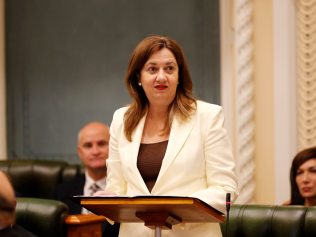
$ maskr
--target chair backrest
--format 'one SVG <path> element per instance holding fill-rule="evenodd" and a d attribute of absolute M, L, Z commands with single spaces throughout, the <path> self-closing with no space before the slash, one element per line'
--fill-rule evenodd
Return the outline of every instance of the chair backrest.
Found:
<path fill-rule="evenodd" d="M 0 160 L 0 169 L 8 173 L 17 196 L 20 197 L 25 197 L 48 198 L 54 199 L 54 194 L 57 184 L 68 180 L 73 178 L 81 173 L 82 169 L 81 165 L 77 164 L 69 164 L 63 161 L 32 160 Z"/>
<path fill-rule="evenodd" d="M 17 198 L 16 215 L 16 223 L 22 226 L 39 237 L 62 237 L 66 236 L 66 224 L 63 222 L 67 214 L 68 216 L 68 207 L 62 202 L 54 200 L 34 198 Z"/>
<path fill-rule="evenodd" d="M 282 237 L 286 236 L 297 237 L 312 237 L 316 236 L 316 207 L 292 206 L 264 205 L 232 205 L 229 215 L 228 236 L 225 232 L 226 228 L 226 222 L 221 225 L 223 236 L 236 237 L 249 237 L 253 236 L 260 237 Z"/>

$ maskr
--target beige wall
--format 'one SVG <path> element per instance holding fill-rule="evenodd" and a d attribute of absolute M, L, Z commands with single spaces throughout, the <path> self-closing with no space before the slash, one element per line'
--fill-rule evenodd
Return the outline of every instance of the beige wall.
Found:
<path fill-rule="evenodd" d="M 6 144 L 6 120 L 5 111 L 6 113 L 5 104 L 6 106 L 5 99 L 5 73 L 4 64 L 5 66 L 4 57 L 4 0 L 0 0 L 0 160 L 5 159 L 7 155 Z"/>
<path fill-rule="evenodd" d="M 253 17 L 252 22 L 254 53 L 254 73 L 253 77 L 255 85 L 254 93 L 255 113 L 254 117 L 255 123 L 255 152 L 254 156 L 255 166 L 255 187 L 254 202 L 264 204 L 279 204 L 289 198 L 289 170 L 292 159 L 297 151 L 296 137 L 295 76 L 295 1 L 281 0 L 247 0 L 246 4 L 251 4 Z M 226 125 L 229 130 L 234 144 L 238 138 L 234 133 L 237 120 L 234 105 L 237 99 L 233 98 L 235 94 L 234 51 L 234 21 L 235 1 L 227 0 L 221 0 L 221 51 L 222 99 L 226 120 Z"/>
<path fill-rule="evenodd" d="M 274 118 L 273 114 L 274 110 L 274 95 L 273 91 L 274 86 L 273 81 L 273 26 L 273 8 L 271 0 L 254 0 L 254 37 L 255 53 L 254 57 L 255 69 L 255 73 L 254 77 L 255 83 L 255 122 L 256 126 L 255 133 L 255 143 L 256 150 L 255 155 L 256 171 L 255 175 L 256 183 L 256 188 L 255 199 L 257 203 L 274 203 L 275 199 L 274 186 L 274 182 L 275 178 L 274 173 Z"/>
<path fill-rule="evenodd" d="M 296 35 L 296 18 L 295 14 L 297 1 L 279 0 L 273 0 L 273 53 L 273 59 L 274 107 L 273 115 L 274 117 L 274 169 L 275 178 L 274 182 L 275 198 L 275 202 L 279 204 L 289 199 L 290 194 L 289 173 L 292 160 L 298 149 L 297 145 L 296 102 Z"/>
<path fill-rule="evenodd" d="M 254 36 L 255 52 L 254 56 L 255 66 L 255 114 L 256 132 L 255 145 L 256 149 L 255 153 L 256 173 L 255 177 L 256 183 L 255 199 L 257 203 L 270 204 L 280 204 L 289 198 L 290 193 L 289 176 L 289 172 L 292 159 L 297 151 L 296 112 L 295 51 L 295 1 L 279 0 L 253 0 L 254 8 Z"/>

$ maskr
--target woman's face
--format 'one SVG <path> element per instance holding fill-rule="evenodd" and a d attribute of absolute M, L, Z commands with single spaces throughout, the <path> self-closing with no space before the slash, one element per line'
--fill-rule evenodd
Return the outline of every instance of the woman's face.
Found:
<path fill-rule="evenodd" d="M 139 81 L 144 90 L 150 104 L 151 105 L 159 105 L 168 106 L 172 102 L 175 97 L 178 81 L 179 70 L 178 65 L 176 59 L 171 51 L 166 48 L 164 48 L 159 51 L 152 54 L 143 67 L 140 73 L 140 79 Z"/>
<path fill-rule="evenodd" d="M 316 196 L 316 157 L 314 160 L 314 158 L 308 160 L 301 165 L 298 169 L 296 175 L 296 182 L 298 186 L 301 196 L 305 199 L 314 198 L 315 200 Z"/>

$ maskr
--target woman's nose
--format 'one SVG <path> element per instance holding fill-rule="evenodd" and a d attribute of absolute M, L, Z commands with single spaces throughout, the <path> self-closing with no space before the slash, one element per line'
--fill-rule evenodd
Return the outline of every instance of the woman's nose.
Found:
<path fill-rule="evenodd" d="M 306 171 L 303 175 L 303 180 L 304 182 L 308 182 L 309 180 L 309 173 L 307 172 Z"/>
<path fill-rule="evenodd" d="M 158 71 L 157 80 L 159 82 L 164 82 L 166 80 L 166 76 L 164 71 L 165 70 L 161 69 Z"/>

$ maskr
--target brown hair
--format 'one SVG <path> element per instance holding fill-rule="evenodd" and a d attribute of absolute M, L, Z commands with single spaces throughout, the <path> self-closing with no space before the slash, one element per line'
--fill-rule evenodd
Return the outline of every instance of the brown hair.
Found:
<path fill-rule="evenodd" d="M 131 141 L 132 134 L 137 125 L 146 112 L 148 104 L 148 100 L 142 87 L 138 85 L 139 78 L 141 70 L 151 55 L 165 48 L 169 49 L 175 57 L 179 68 L 179 84 L 178 84 L 175 98 L 169 108 L 169 118 L 164 130 L 170 131 L 173 115 L 177 115 L 183 121 L 187 120 L 188 118 L 196 108 L 196 101 L 192 94 L 192 81 L 184 54 L 181 48 L 177 42 L 169 37 L 161 36 L 149 36 L 144 39 L 137 45 L 132 54 L 129 63 L 125 81 L 127 88 L 132 98 L 132 102 L 125 114 L 124 119 L 125 130 L 124 131 L 126 138 Z"/>
<path fill-rule="evenodd" d="M 292 164 L 290 172 L 291 195 L 290 205 L 304 205 L 305 200 L 304 199 L 300 194 L 298 186 L 296 182 L 297 171 L 302 164 L 311 159 L 316 159 L 316 147 L 312 147 L 303 150 L 298 153 L 297 154 L 294 158 L 292 162 Z"/>

